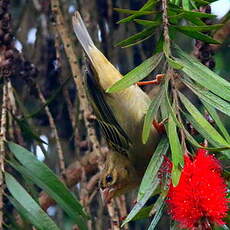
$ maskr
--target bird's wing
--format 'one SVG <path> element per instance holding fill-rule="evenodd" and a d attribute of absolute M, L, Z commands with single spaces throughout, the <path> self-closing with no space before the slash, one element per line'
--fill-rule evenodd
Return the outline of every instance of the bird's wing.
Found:
<path fill-rule="evenodd" d="M 106 94 L 103 90 L 99 85 L 97 81 L 97 77 L 95 72 L 89 62 L 85 77 L 85 82 L 87 89 L 87 93 L 90 98 L 91 96 L 91 102 L 99 124 L 103 131 L 105 137 L 110 147 L 119 152 L 126 155 L 127 156 L 130 148 L 132 144 L 129 137 L 119 124 L 116 119 L 111 109 L 107 103 L 106 104 L 105 95 Z"/>

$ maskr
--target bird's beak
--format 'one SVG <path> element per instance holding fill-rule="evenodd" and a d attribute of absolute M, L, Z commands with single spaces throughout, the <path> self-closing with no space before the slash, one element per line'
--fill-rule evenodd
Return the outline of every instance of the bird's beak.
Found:
<path fill-rule="evenodd" d="M 106 204 L 111 200 L 114 194 L 114 189 L 112 188 L 103 188 L 105 189 L 100 189 L 100 191 L 103 203 Z"/>

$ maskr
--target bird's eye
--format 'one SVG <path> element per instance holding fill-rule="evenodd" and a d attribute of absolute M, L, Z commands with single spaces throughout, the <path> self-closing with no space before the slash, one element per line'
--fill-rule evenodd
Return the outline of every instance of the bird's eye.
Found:
<path fill-rule="evenodd" d="M 106 176 L 106 182 L 108 183 L 112 182 L 113 178 L 111 175 L 107 175 L 109 176 Z"/>

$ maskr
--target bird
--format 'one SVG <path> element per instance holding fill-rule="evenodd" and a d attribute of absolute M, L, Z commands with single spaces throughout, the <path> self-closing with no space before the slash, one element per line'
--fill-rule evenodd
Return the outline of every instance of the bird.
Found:
<path fill-rule="evenodd" d="M 76 11 L 72 18 L 73 29 L 77 38 L 86 54 L 87 58 L 87 70 L 84 76 L 86 91 L 94 111 L 98 123 L 102 130 L 109 147 L 111 151 L 106 158 L 105 162 L 105 166 L 101 173 L 100 182 L 100 187 L 105 200 L 107 201 L 115 197 L 125 193 L 138 186 L 144 173 L 146 168 L 159 140 L 160 136 L 155 128 L 152 126 L 149 137 L 145 145 L 142 141 L 142 131 L 144 122 L 144 118 L 151 101 L 147 94 L 136 84 L 118 92 L 108 93 L 105 91 L 122 78 L 122 74 L 115 68 L 95 45 L 88 32 L 80 13 Z"/>

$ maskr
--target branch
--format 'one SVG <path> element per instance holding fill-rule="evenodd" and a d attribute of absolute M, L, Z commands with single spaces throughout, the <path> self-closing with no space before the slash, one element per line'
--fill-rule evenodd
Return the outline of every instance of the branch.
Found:
<path fill-rule="evenodd" d="M 3 176 L 4 172 L 4 162 L 5 154 L 6 148 L 5 150 L 6 133 L 7 115 L 7 92 L 8 90 L 7 83 L 6 79 L 4 79 L 3 92 L 2 100 L 1 113 L 1 117 L 0 136 L 0 228 L 1 230 L 3 229 L 2 224 L 3 226 L 3 209 L 4 203 L 3 199 L 4 189 L 4 180 Z"/>
<path fill-rule="evenodd" d="M 73 43 L 69 36 L 70 32 L 68 30 L 68 25 L 64 19 L 60 8 L 60 4 L 58 0 L 52 0 L 51 3 L 51 8 L 53 13 L 56 20 L 55 26 L 57 30 L 64 45 L 65 52 L 70 64 L 70 66 L 77 90 L 81 108 L 83 112 L 84 121 L 87 129 L 88 131 L 88 136 L 90 140 L 92 143 L 93 151 L 95 151 L 98 156 L 101 156 L 101 152 L 99 147 L 99 143 L 94 129 L 89 121 L 89 117 L 92 112 L 92 110 L 88 102 L 85 91 L 83 85 L 81 73 L 80 68 L 78 62 L 77 56 L 75 53 L 75 48 Z"/>
<path fill-rule="evenodd" d="M 56 147 L 58 155 L 59 165 L 61 177 L 62 177 L 65 182 L 65 166 L 64 155 L 60 141 L 58 134 L 58 132 L 52 115 L 50 111 L 48 106 L 45 106 L 45 110 L 48 118 L 51 130 L 53 131 L 56 144 Z M 36 84 L 37 92 L 38 90 L 38 95 L 42 103 L 45 104 L 46 102 L 46 100 L 43 95 L 38 85 L 39 84 Z"/>

